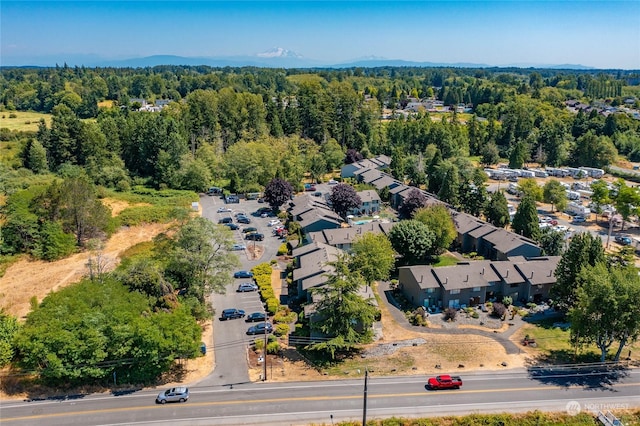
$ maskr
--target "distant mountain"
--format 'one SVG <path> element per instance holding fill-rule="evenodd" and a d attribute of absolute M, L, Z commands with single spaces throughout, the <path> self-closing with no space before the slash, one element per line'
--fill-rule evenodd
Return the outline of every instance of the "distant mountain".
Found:
<path fill-rule="evenodd" d="M 262 58 L 296 58 L 301 59 L 304 57 L 293 51 L 278 47 L 269 50 L 265 52 L 259 53 L 255 56 Z"/>
<path fill-rule="evenodd" d="M 446 67 L 469 68 L 487 68 L 491 65 L 471 63 L 445 63 L 425 62 L 409 61 L 397 59 L 373 58 L 371 59 L 364 59 L 352 62 L 342 63 L 333 65 L 330 67 L 339 68 L 344 68 L 361 67 L 365 68 L 378 67 Z"/>
<path fill-rule="evenodd" d="M 188 57 L 173 55 L 156 55 L 143 57 L 123 59 L 107 59 L 94 55 L 85 55 L 63 54 L 33 57 L 19 56 L 11 57 L 3 56 L 1 66 L 41 66 L 45 67 L 59 65 L 95 67 L 121 67 L 140 68 L 167 65 L 226 67 L 241 67 L 248 66 L 278 68 L 349 68 L 360 67 L 364 68 L 381 67 L 444 67 L 467 68 L 530 68 L 553 69 L 590 70 L 596 69 L 578 64 L 547 65 L 528 63 L 509 64 L 500 66 L 474 63 L 452 63 L 417 61 L 410 61 L 399 59 L 390 59 L 374 56 L 363 57 L 351 61 L 340 63 L 330 63 L 306 58 L 296 52 L 280 47 L 275 47 L 269 50 L 252 55 L 209 57 Z"/>

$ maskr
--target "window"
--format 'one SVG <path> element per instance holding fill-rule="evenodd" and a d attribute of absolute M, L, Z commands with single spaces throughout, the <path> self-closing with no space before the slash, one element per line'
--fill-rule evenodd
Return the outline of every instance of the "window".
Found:
<path fill-rule="evenodd" d="M 473 291 L 476 292 L 477 292 L 481 291 L 481 287 L 473 287 Z"/>
<path fill-rule="evenodd" d="M 452 289 L 451 291 L 450 289 L 450 294 L 459 294 L 460 292 L 460 290 L 458 289 Z"/>
<path fill-rule="evenodd" d="M 427 291 L 427 293 L 434 293 L 434 290 L 436 289 L 432 288 L 428 288 Z"/>

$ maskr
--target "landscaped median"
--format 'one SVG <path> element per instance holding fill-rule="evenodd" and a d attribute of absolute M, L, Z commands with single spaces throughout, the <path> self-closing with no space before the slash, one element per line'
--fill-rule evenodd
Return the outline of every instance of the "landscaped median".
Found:
<path fill-rule="evenodd" d="M 270 264 L 266 263 L 262 263 L 252 269 L 255 281 L 259 288 L 260 293 L 266 309 L 269 315 L 272 315 L 275 328 L 273 333 L 277 336 L 283 336 L 289 334 L 289 324 L 295 322 L 297 317 L 295 313 L 291 311 L 288 307 L 281 305 L 279 300 L 275 295 L 272 284 L 272 268 Z"/>

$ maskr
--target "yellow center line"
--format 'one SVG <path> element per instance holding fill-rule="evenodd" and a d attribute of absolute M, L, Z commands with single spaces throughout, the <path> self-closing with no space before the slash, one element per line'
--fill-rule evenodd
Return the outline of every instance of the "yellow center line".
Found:
<path fill-rule="evenodd" d="M 232 401 L 190 402 L 183 404 L 176 403 L 171 405 L 181 408 L 232 405 L 251 403 L 256 404 L 276 403 L 298 401 L 331 401 L 357 399 L 362 399 L 362 395 L 346 395 L 344 396 L 317 396 L 301 397 L 271 398 L 255 400 L 236 400 Z M 580 385 L 573 385 L 569 386 L 554 386 L 511 388 L 472 390 L 457 390 L 449 392 L 436 391 L 395 394 L 369 394 L 367 399 L 392 398 L 399 398 L 421 396 L 432 396 L 446 394 L 464 394 L 487 393 L 552 390 L 565 389 L 579 389 L 585 387 Z M 141 410 L 158 409 L 153 406 L 146 406 L 124 407 L 120 408 L 91 410 L 71 412 L 42 414 L 9 418 L 2 418 L 2 422 L 30 420 L 55 417 L 59 417 L 79 415 L 98 414 L 136 411 Z M 640 383 L 628 383 L 624 384 L 618 384 L 614 387 L 624 387 L 639 386 Z M 38 409 L 37 405 L 34 409 Z"/>

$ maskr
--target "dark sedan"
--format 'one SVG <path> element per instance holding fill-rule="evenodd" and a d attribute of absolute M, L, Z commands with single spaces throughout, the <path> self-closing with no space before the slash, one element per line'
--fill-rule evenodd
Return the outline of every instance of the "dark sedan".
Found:
<path fill-rule="evenodd" d="M 245 315 L 245 311 L 243 310 L 238 309 L 234 308 L 229 308 L 231 309 L 225 309 L 223 310 L 221 315 L 220 320 L 223 321 L 230 319 L 234 319 L 243 318 Z"/>
<path fill-rule="evenodd" d="M 245 318 L 246 323 L 247 322 L 263 322 L 268 318 L 266 314 L 267 313 L 259 312 L 255 312 L 250 314 Z"/>
<path fill-rule="evenodd" d="M 234 273 L 234 278 L 253 278 L 253 272 L 249 271 L 242 270 Z"/>
<path fill-rule="evenodd" d="M 250 327 L 249 328 L 246 333 L 247 335 L 251 335 L 264 334 L 271 333 L 273 332 L 273 328 L 272 324 L 267 322 L 268 323 L 259 323 Z"/>

